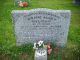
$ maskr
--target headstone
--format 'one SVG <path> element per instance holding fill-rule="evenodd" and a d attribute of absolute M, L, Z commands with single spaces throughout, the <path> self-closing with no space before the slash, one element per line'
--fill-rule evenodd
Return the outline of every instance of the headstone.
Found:
<path fill-rule="evenodd" d="M 47 60 L 47 49 L 41 48 L 42 49 L 37 49 L 35 52 L 35 56 L 34 60 Z"/>
<path fill-rule="evenodd" d="M 16 40 L 17 45 L 20 45 L 26 43 L 33 43 L 37 41 L 42 40 L 46 42 L 51 42 L 57 45 L 58 46 L 64 46 L 67 41 L 68 32 L 69 28 L 70 20 L 70 10 L 55 10 L 43 8 L 36 8 L 38 9 L 26 10 L 13 10 L 12 13 L 13 22 L 14 26 L 13 24 L 15 31 L 16 38 L 17 42 Z"/>

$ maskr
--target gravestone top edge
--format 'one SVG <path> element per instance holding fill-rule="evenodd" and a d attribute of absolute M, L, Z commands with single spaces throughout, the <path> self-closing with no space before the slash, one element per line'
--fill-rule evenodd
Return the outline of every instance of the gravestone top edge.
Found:
<path fill-rule="evenodd" d="M 68 10 L 56 10 L 44 8 L 36 8 L 36 9 L 24 10 L 12 10 L 11 14 L 12 13 L 24 13 L 30 11 L 46 11 L 51 12 L 49 11 L 54 12 L 63 12 L 70 13 L 72 11 Z"/>

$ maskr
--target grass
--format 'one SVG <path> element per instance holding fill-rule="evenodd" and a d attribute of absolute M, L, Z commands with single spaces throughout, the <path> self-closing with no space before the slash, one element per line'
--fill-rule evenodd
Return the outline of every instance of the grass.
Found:
<path fill-rule="evenodd" d="M 79 60 L 80 58 L 80 5 L 78 6 L 79 5 L 74 5 L 72 2 L 72 0 L 30 0 L 30 5 L 26 8 L 15 7 L 14 5 L 14 1 L 12 0 L 0 0 L 0 60 L 33 60 L 34 51 L 32 49 L 32 45 L 27 45 L 29 46 L 25 45 L 24 47 L 24 45 L 20 47 L 16 47 L 16 41 L 15 36 L 13 30 L 14 30 L 12 26 L 11 12 L 13 9 L 22 10 L 26 9 L 27 10 L 35 8 L 48 8 L 56 10 L 64 10 L 62 9 L 67 10 L 65 9 L 70 10 L 71 10 L 72 14 L 71 15 L 71 20 L 69 32 L 68 38 L 68 42 L 66 48 L 64 50 L 65 53 L 66 51 L 65 56 L 66 56 L 65 60 Z M 53 54 L 51 54 L 51 57 L 50 55 L 48 60 L 54 60 L 53 58 Z"/>

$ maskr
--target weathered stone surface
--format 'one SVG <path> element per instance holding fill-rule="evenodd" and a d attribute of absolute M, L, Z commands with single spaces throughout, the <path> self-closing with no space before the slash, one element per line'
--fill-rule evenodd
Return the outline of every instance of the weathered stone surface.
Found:
<path fill-rule="evenodd" d="M 67 41 L 68 32 L 69 28 L 70 20 L 70 10 L 55 10 L 39 8 L 40 9 L 25 10 L 13 10 L 12 13 L 13 20 L 15 32 L 17 43 L 17 45 L 20 45 L 26 43 L 33 43 L 39 40 L 44 40 L 46 42 L 52 42 L 59 46 L 64 46 L 64 45 Z"/>

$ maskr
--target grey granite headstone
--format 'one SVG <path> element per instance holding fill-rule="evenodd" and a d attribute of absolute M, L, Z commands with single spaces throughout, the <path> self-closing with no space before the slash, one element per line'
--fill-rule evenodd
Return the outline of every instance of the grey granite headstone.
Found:
<path fill-rule="evenodd" d="M 20 45 L 26 43 L 33 43 L 39 40 L 42 40 L 46 42 L 50 42 L 54 43 L 59 46 L 64 46 L 67 41 L 68 32 L 69 28 L 70 20 L 70 10 L 54 10 L 43 8 L 36 8 L 38 9 L 26 10 L 14 10 L 12 11 L 12 15 L 14 26 L 16 38 L 17 42 L 16 40 L 17 45 Z"/>

